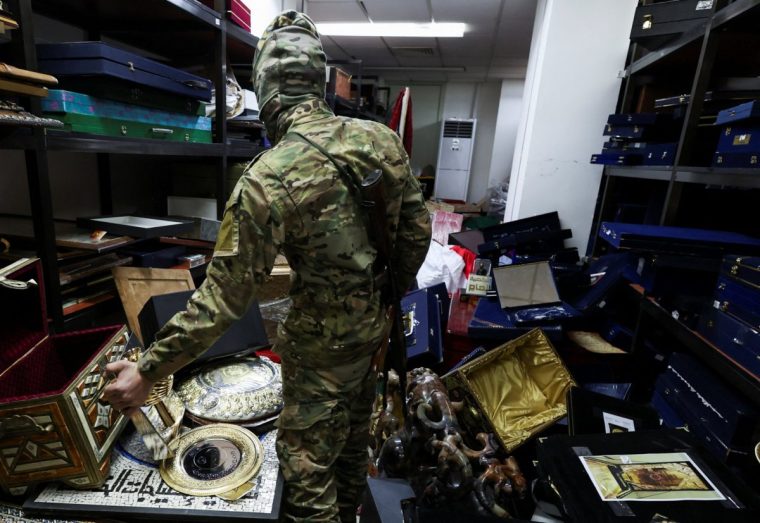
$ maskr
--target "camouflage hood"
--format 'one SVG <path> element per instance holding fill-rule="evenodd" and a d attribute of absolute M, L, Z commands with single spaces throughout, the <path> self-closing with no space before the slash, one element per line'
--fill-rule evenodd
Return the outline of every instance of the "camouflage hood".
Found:
<path fill-rule="evenodd" d="M 290 10 L 280 14 L 269 25 L 259 40 L 253 66 L 253 74 L 252 79 L 260 110 L 260 117 L 266 128 L 271 141 L 276 142 L 282 137 L 278 131 L 278 120 L 283 111 L 314 98 L 323 99 L 325 95 L 325 71 L 326 59 L 315 24 L 305 14 Z"/>

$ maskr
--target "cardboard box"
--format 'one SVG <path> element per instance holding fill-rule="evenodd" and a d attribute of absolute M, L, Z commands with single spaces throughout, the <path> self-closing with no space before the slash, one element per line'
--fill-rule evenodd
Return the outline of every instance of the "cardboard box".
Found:
<path fill-rule="evenodd" d="M 345 99 L 350 100 L 351 98 L 351 75 L 347 73 L 338 67 L 334 68 L 335 72 L 335 94 Z"/>

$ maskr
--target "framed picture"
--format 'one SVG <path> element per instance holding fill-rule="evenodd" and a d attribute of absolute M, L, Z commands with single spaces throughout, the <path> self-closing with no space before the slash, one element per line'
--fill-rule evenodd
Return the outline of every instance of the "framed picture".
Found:
<path fill-rule="evenodd" d="M 681 452 L 644 454 L 591 456 L 578 456 L 603 501 L 674 501 L 697 500 L 722 500 L 726 498 L 715 486 L 687 453 Z"/>

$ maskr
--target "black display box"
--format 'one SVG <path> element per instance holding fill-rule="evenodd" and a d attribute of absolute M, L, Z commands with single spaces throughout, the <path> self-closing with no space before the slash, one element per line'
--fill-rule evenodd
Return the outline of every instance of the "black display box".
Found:
<path fill-rule="evenodd" d="M 255 350 L 269 345 L 258 302 L 254 301 L 244 315 L 238 320 L 205 352 L 195 362 L 202 362 L 232 355 L 243 355 L 251 353 Z M 155 341 L 157 332 L 178 312 L 185 310 L 188 300 L 194 291 L 184 291 L 175 293 L 153 296 L 146 303 L 138 316 L 142 335 L 146 348 Z"/>
<path fill-rule="evenodd" d="M 565 521 L 585 523 L 672 521 L 681 522 L 756 522 L 760 516 L 760 501 L 757 495 L 708 452 L 700 447 L 695 439 L 685 430 L 662 429 L 653 431 L 573 436 L 557 435 L 539 439 L 537 446 L 537 455 L 542 478 L 548 480 L 560 495 L 567 517 Z M 606 456 L 667 453 L 685 452 L 705 475 L 724 495 L 726 499 L 719 501 L 603 501 L 580 460 L 580 456 Z M 654 519 L 658 515 L 666 519 Z"/>

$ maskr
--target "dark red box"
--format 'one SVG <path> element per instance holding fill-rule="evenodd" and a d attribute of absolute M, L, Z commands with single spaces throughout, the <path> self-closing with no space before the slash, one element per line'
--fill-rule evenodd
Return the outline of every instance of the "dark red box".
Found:
<path fill-rule="evenodd" d="M 237 25 L 250 32 L 251 26 L 251 11 L 243 1 L 244 0 L 226 0 L 225 5 L 225 12 L 228 18 Z M 213 9 L 214 7 L 214 0 L 201 0 L 203 4 Z"/>

